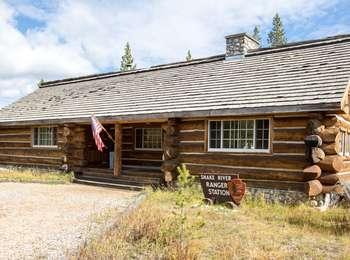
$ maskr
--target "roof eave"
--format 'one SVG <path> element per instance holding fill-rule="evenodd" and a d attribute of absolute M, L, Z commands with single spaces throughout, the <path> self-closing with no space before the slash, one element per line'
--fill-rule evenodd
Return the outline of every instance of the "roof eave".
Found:
<path fill-rule="evenodd" d="M 263 115 L 286 114 L 297 113 L 320 112 L 333 112 L 344 113 L 341 108 L 341 102 L 333 102 L 335 103 L 298 105 L 262 107 L 251 108 L 238 108 L 218 109 L 186 111 L 167 112 L 159 113 L 132 114 L 128 115 L 96 115 L 102 123 L 117 122 L 140 122 L 144 120 L 150 121 L 153 120 L 158 121 L 165 120 L 168 118 L 188 118 L 209 117 L 232 116 L 232 117 L 239 116 L 254 116 Z M 90 116 L 83 116 L 85 117 L 67 118 L 35 119 L 36 120 L 6 121 L 0 122 L 0 126 L 12 126 L 19 125 L 23 126 L 30 125 L 55 124 L 66 124 L 70 123 L 83 124 L 90 123 Z"/>

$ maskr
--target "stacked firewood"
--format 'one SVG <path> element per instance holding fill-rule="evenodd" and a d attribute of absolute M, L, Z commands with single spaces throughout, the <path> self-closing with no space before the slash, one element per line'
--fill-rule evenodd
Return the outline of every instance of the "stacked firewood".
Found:
<path fill-rule="evenodd" d="M 307 129 L 308 135 L 305 139 L 305 143 L 307 148 L 306 155 L 312 165 L 309 166 L 304 169 L 304 173 L 307 180 L 308 180 L 305 185 L 305 192 L 310 196 L 315 196 L 324 193 L 334 192 L 341 193 L 342 189 L 341 185 L 339 183 L 339 176 L 336 174 L 344 169 L 343 157 L 339 155 L 340 149 L 340 132 L 341 122 L 334 116 L 323 120 L 315 119 L 311 119 L 308 123 Z"/>

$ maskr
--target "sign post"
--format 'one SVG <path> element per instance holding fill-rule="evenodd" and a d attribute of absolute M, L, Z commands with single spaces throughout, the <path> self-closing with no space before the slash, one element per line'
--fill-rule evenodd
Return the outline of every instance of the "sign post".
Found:
<path fill-rule="evenodd" d="M 200 177 L 201 186 L 204 194 L 205 200 L 211 204 L 216 203 L 232 203 L 239 205 L 245 193 L 246 185 L 239 177 L 238 175 L 229 175 L 207 174 L 201 174 Z"/>

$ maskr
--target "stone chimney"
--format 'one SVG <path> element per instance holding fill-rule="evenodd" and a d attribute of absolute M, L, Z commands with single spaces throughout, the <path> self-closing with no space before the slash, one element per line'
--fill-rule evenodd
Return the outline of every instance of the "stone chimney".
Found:
<path fill-rule="evenodd" d="M 226 59 L 231 59 L 240 58 L 244 57 L 248 50 L 255 49 L 259 48 L 260 46 L 259 42 L 257 41 L 252 37 L 245 33 L 239 33 L 241 34 L 237 34 L 226 36 Z"/>

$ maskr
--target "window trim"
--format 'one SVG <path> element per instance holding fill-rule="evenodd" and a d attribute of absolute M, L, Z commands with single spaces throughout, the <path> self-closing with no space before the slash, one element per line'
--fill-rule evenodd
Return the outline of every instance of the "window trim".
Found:
<path fill-rule="evenodd" d="M 34 143 L 35 133 L 35 129 L 44 128 L 55 128 L 57 129 L 56 131 L 58 132 L 58 127 L 56 126 L 33 126 L 31 130 L 31 142 L 32 148 L 36 148 L 53 149 L 57 149 L 59 148 L 58 143 L 58 137 L 57 135 L 56 145 L 35 145 Z"/>
<path fill-rule="evenodd" d="M 162 128 L 160 127 L 137 127 L 135 128 L 134 129 L 134 150 L 143 151 L 162 151 L 163 149 L 163 137 Z M 141 129 L 142 131 L 142 146 L 144 143 L 143 144 L 144 140 L 143 141 L 144 134 L 144 130 L 147 129 L 159 129 L 161 134 L 161 147 L 159 148 L 140 148 L 136 147 L 136 133 L 138 129 Z"/>
<path fill-rule="evenodd" d="M 210 152 L 222 152 L 241 153 L 271 153 L 271 133 L 272 129 L 271 118 L 245 118 L 239 119 L 235 118 L 229 119 L 215 119 L 207 120 L 207 151 Z M 220 137 L 220 146 L 222 147 L 223 141 L 223 121 L 235 121 L 235 120 L 239 121 L 240 120 L 253 120 L 254 122 L 254 127 L 253 142 L 255 145 L 255 141 L 256 135 L 255 137 L 256 129 L 256 120 L 268 120 L 269 122 L 269 129 L 268 144 L 268 148 L 266 149 L 252 149 L 232 148 L 210 148 L 210 142 L 211 138 L 210 133 L 210 123 L 214 121 L 219 121 L 221 122 Z"/>

